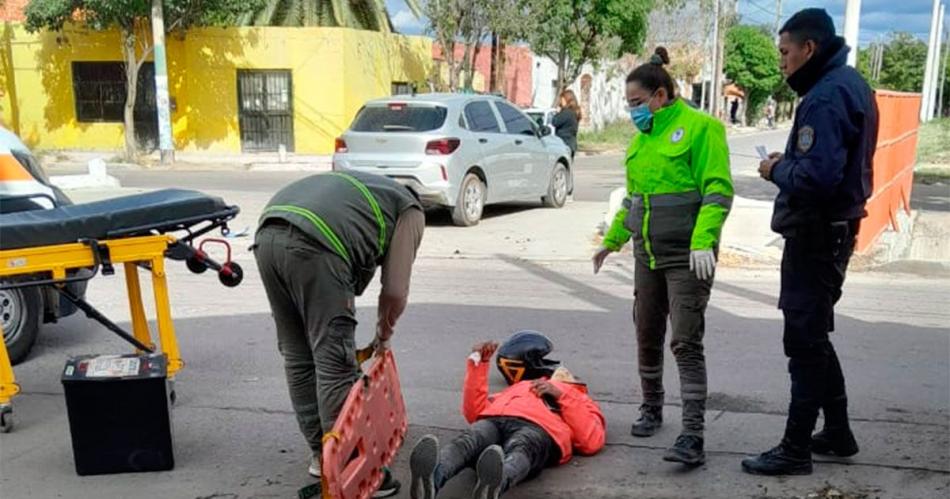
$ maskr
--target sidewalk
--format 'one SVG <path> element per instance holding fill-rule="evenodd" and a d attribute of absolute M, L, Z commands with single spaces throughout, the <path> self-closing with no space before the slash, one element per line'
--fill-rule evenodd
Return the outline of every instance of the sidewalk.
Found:
<path fill-rule="evenodd" d="M 90 161 L 100 159 L 105 162 L 110 171 L 145 169 L 156 171 L 179 170 L 219 170 L 270 171 L 308 171 L 317 172 L 330 170 L 332 165 L 332 155 L 310 155 L 290 153 L 283 155 L 276 153 L 224 153 L 176 152 L 174 164 L 162 166 L 156 153 L 140 157 L 139 163 L 130 163 L 119 156 L 117 152 L 67 151 L 39 153 L 42 162 L 51 175 L 67 175 L 85 172 Z"/>

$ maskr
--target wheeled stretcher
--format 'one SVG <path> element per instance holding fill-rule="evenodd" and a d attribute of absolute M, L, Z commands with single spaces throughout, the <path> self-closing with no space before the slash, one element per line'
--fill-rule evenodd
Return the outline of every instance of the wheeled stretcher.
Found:
<path fill-rule="evenodd" d="M 101 201 L 43 210 L 25 211 L 0 215 L 0 290 L 33 286 L 50 286 L 92 318 L 133 345 L 138 352 L 152 352 L 156 350 L 145 314 L 142 298 L 139 268 L 151 273 L 160 349 L 167 357 L 169 380 L 183 367 L 172 322 L 164 258 L 186 261 L 189 269 L 197 273 L 212 269 L 217 271 L 221 283 L 230 287 L 237 286 L 243 278 L 242 268 L 230 259 L 230 245 L 225 239 L 207 239 L 196 245 L 196 239 L 218 229 L 226 237 L 229 232 L 227 224 L 240 212 L 237 206 L 228 205 L 220 198 L 189 190 L 169 189 Z M 131 318 L 132 332 L 127 332 L 69 289 L 68 284 L 93 278 L 97 275 L 112 275 L 119 264 L 124 267 Z M 9 432 L 13 425 L 11 400 L 19 391 L 4 342 L 0 341 L 0 431 Z M 210 243 L 224 245 L 227 250 L 227 258 L 221 263 L 209 257 L 202 247 Z"/>

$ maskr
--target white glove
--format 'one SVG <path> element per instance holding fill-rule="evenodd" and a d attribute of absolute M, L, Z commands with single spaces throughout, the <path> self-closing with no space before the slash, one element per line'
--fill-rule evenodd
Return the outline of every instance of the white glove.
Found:
<path fill-rule="evenodd" d="M 598 273 L 605 261 L 610 254 L 614 252 L 613 250 L 602 247 L 593 255 L 592 259 L 594 274 Z"/>
<path fill-rule="evenodd" d="M 713 277 L 716 265 L 716 258 L 713 250 L 692 250 L 690 254 L 690 270 L 695 272 L 698 279 L 703 280 L 709 280 Z"/>

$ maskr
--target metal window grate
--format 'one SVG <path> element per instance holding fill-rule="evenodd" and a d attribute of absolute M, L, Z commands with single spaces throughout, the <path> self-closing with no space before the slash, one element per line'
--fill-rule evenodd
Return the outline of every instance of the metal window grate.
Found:
<path fill-rule="evenodd" d="M 242 147 L 243 151 L 252 152 L 277 151 L 282 144 L 288 152 L 294 150 L 292 93 L 291 72 L 287 70 L 238 70 L 238 85 L 239 119 Z"/>

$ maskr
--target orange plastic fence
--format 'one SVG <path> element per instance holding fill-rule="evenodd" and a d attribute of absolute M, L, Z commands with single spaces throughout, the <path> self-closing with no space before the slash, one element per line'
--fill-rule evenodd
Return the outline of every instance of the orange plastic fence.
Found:
<path fill-rule="evenodd" d="M 873 193 L 866 206 L 869 215 L 862 220 L 857 239 L 857 251 L 864 252 L 871 247 L 889 226 L 896 231 L 900 230 L 897 218 L 897 211 L 902 208 L 909 214 L 918 136 L 919 118 L 919 110 L 922 99 L 920 94 L 883 91 L 875 91 L 879 114 L 879 126 L 878 141 L 873 163 Z"/>
<path fill-rule="evenodd" d="M 406 408 L 401 393 L 397 369 L 392 352 L 388 351 L 382 356 L 376 358 L 372 367 L 352 388 L 331 433 L 324 437 L 322 460 L 322 494 L 325 499 L 363 499 L 371 497 L 381 483 L 383 476 L 381 468 L 391 463 L 402 444 L 408 427 Z"/>

